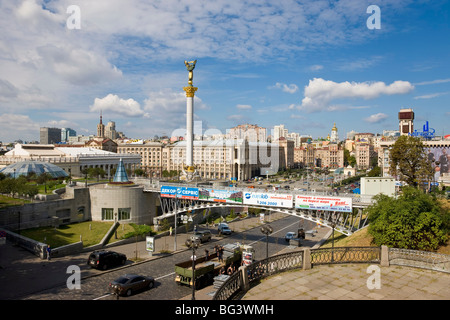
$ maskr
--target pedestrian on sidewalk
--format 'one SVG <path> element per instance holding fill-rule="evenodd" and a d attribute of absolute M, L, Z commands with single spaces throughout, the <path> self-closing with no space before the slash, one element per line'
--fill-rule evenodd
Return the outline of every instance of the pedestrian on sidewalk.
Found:
<path fill-rule="evenodd" d="M 223 250 L 224 252 L 223 246 L 220 246 L 218 249 L 218 256 L 219 254 L 218 258 L 219 262 L 223 262 Z"/>
<path fill-rule="evenodd" d="M 46 251 L 47 249 L 47 260 L 49 261 L 51 258 L 51 249 L 50 245 L 48 245 Z"/>

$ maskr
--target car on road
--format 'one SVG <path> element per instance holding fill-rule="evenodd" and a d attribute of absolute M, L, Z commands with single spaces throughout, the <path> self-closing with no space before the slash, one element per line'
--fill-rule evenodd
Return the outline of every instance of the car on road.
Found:
<path fill-rule="evenodd" d="M 294 232 L 287 232 L 285 236 L 285 239 L 288 243 L 292 238 L 293 240 L 296 236 L 296 233 Z"/>
<path fill-rule="evenodd" d="M 127 258 L 125 254 L 107 250 L 99 250 L 93 252 L 89 255 L 87 263 L 90 267 L 103 270 L 106 270 L 107 268 L 119 265 L 125 265 Z"/>
<path fill-rule="evenodd" d="M 218 226 L 218 232 L 222 234 L 231 234 L 232 232 L 228 225 L 229 224 L 224 223 L 220 223 Z"/>
<path fill-rule="evenodd" d="M 138 275 L 132 274 L 126 274 L 121 276 L 113 281 L 109 284 L 109 290 L 113 293 L 119 295 L 124 295 L 129 296 L 138 291 L 153 288 L 155 284 L 154 278 L 152 277 Z"/>
<path fill-rule="evenodd" d="M 212 236 L 211 232 L 208 230 L 204 231 L 198 231 L 196 232 L 190 237 L 192 241 L 200 242 L 201 243 L 211 240 Z"/>

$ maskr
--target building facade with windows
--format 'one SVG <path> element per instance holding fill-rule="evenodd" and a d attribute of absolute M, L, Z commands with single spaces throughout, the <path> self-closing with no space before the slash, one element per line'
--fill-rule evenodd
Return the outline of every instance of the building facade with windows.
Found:
<path fill-rule="evenodd" d="M 55 128 L 41 127 L 40 130 L 40 144 L 53 144 L 61 142 L 62 133 L 60 128 Z"/>
<path fill-rule="evenodd" d="M 119 143 L 117 148 L 117 152 L 124 154 L 132 154 L 139 155 L 141 158 L 140 168 L 145 171 L 147 176 L 157 178 L 162 178 L 162 172 L 165 168 L 165 164 L 163 162 L 163 144 L 156 142 L 150 142 L 144 143 L 143 141 L 140 143 Z"/>
<path fill-rule="evenodd" d="M 312 144 L 308 144 L 299 148 L 294 148 L 294 162 L 297 167 L 307 167 L 312 168 L 317 167 L 334 169 L 339 168 L 344 166 L 344 150 L 340 144 L 329 143 L 318 147 Z"/>

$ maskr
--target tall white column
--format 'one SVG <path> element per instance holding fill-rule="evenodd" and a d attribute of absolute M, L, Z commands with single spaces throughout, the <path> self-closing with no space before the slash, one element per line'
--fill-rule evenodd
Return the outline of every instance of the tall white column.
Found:
<path fill-rule="evenodd" d="M 194 179 L 196 172 L 195 167 L 193 161 L 193 141 L 194 137 L 193 128 L 194 97 L 198 88 L 193 86 L 193 71 L 195 67 L 197 60 L 194 61 L 185 61 L 185 64 L 189 73 L 188 86 L 182 88 L 186 93 L 187 102 L 186 123 L 186 161 L 185 166 L 183 169 L 183 173 L 186 180 L 189 181 Z"/>
<path fill-rule="evenodd" d="M 184 170 L 187 180 L 191 180 L 195 174 L 195 167 L 193 161 L 193 141 L 194 137 L 193 130 L 193 122 L 194 104 L 194 100 L 195 92 L 198 88 L 192 86 L 188 86 L 183 88 L 186 93 L 187 104 L 186 121 L 186 161 Z"/>
<path fill-rule="evenodd" d="M 193 118 L 194 100 L 194 96 L 190 97 L 191 96 L 187 96 L 187 102 L 186 123 L 186 166 L 188 167 L 192 167 L 193 165 Z"/>

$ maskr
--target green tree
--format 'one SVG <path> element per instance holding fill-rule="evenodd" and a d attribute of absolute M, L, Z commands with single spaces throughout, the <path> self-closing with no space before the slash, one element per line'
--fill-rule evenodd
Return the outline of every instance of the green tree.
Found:
<path fill-rule="evenodd" d="M 431 163 L 428 159 L 425 148 L 422 142 L 419 138 L 408 136 L 400 136 L 390 149 L 390 175 L 398 177 L 398 179 L 407 183 L 408 185 L 416 187 L 422 182 L 431 182 L 434 173 Z"/>
<path fill-rule="evenodd" d="M 51 180 L 52 178 L 50 174 L 43 172 L 45 173 L 41 173 L 37 178 L 37 183 L 39 184 L 43 184 L 44 186 L 45 193 L 47 193 L 47 181 Z"/>
<path fill-rule="evenodd" d="M 355 156 L 350 156 L 349 159 L 349 163 L 353 168 L 355 167 L 357 162 Z"/>
<path fill-rule="evenodd" d="M 382 194 L 375 196 L 375 204 L 371 205 L 367 210 L 369 217 L 369 232 L 374 238 L 373 242 L 377 245 L 385 245 L 392 247 L 420 250 L 436 250 L 440 245 L 445 243 L 447 239 L 447 227 L 439 204 L 432 196 L 412 187 L 407 187 L 403 189 L 403 194 L 396 199 Z"/>
<path fill-rule="evenodd" d="M 369 171 L 367 175 L 369 176 L 367 177 L 377 177 L 381 176 L 381 168 L 377 166 L 374 167 Z"/>
<path fill-rule="evenodd" d="M 38 186 L 34 185 L 27 184 L 24 186 L 23 193 L 31 198 L 38 194 L 39 192 Z"/>
<path fill-rule="evenodd" d="M 88 172 L 88 174 L 91 179 L 96 178 L 98 183 L 101 176 L 103 178 L 106 174 L 105 170 L 99 167 L 95 167 L 93 168 L 89 168 L 87 172 Z"/>
<path fill-rule="evenodd" d="M 138 168 L 134 170 L 134 174 L 137 176 L 141 177 L 145 176 L 146 172 L 142 169 L 140 168 Z"/>

